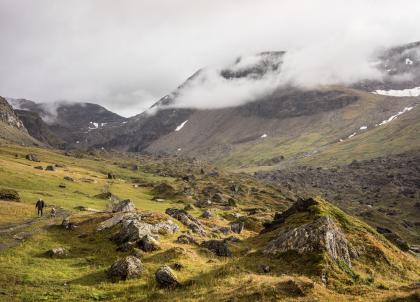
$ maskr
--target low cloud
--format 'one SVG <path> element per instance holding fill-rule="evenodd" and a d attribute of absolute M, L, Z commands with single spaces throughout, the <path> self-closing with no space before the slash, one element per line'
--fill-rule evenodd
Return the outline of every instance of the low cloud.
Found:
<path fill-rule="evenodd" d="M 338 81 L 349 82 L 356 80 L 360 75 L 372 77 L 378 76 L 372 68 L 365 64 L 371 52 L 379 48 L 419 40 L 418 29 L 420 25 L 420 2 L 412 0 L 351 0 L 260 0 L 216 0 L 212 1 L 180 0 L 176 1 L 156 0 L 133 1 L 129 0 L 45 0 L 31 1 L 1 0 L 0 5 L 0 33 L 2 40 L 0 51 L 0 95 L 50 103 L 60 100 L 97 103 L 126 116 L 137 114 L 171 91 L 197 70 L 203 67 L 228 62 L 237 56 L 275 50 L 286 50 L 288 59 L 284 63 L 282 77 L 303 85 L 313 85 Z M 192 86 L 189 95 L 184 94 L 184 103 L 199 106 L 231 106 L 271 88 L 272 81 L 276 85 L 278 80 L 271 77 L 259 80 L 230 82 L 234 88 L 210 71 L 204 93 L 199 93 L 198 86 Z"/>

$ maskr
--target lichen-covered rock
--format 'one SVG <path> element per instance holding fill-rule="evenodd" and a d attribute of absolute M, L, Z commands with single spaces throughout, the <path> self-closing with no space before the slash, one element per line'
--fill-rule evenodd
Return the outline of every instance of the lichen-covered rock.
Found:
<path fill-rule="evenodd" d="M 184 244 L 198 244 L 196 240 L 191 236 L 186 234 L 184 234 L 180 235 L 177 239 L 176 242 Z"/>
<path fill-rule="evenodd" d="M 142 250 L 146 252 L 150 252 L 160 250 L 160 247 L 158 241 L 151 236 L 149 235 L 145 235 L 144 237 L 140 239 L 137 243 L 137 246 Z"/>
<path fill-rule="evenodd" d="M 172 221 L 170 220 L 158 222 L 153 224 L 142 221 L 142 217 L 141 214 L 135 214 L 133 215 L 127 215 L 122 217 L 120 221 L 122 225 L 120 232 L 115 236 L 114 235 L 114 240 L 119 244 L 129 241 L 135 242 L 141 239 L 148 234 L 154 238 L 158 238 L 158 234 L 172 234 L 178 231 L 179 227 Z"/>
<path fill-rule="evenodd" d="M 114 205 L 113 206 L 112 211 L 115 212 L 130 212 L 135 210 L 135 208 L 133 202 L 129 199 L 125 200 L 124 200 Z"/>
<path fill-rule="evenodd" d="M 179 284 L 177 277 L 173 271 L 169 266 L 166 265 L 161 267 L 156 271 L 155 275 L 157 283 L 162 287 L 169 288 L 178 286 Z"/>
<path fill-rule="evenodd" d="M 335 260 L 342 260 L 350 266 L 351 264 L 351 257 L 357 255 L 357 253 L 352 247 L 342 232 L 337 226 L 331 217 L 327 216 L 323 216 L 312 222 L 290 229 L 286 229 L 277 236 L 277 238 L 269 242 L 264 250 L 264 254 L 277 254 L 293 250 L 301 254 L 310 252 L 325 251 Z"/>
<path fill-rule="evenodd" d="M 208 240 L 210 241 L 205 241 L 200 245 L 203 247 L 211 251 L 218 256 L 226 257 L 230 257 L 232 256 L 232 252 L 229 249 L 227 243 L 223 240 Z"/>
<path fill-rule="evenodd" d="M 193 232 L 201 235 L 205 235 L 206 233 L 202 224 L 194 217 L 185 211 L 185 210 L 173 208 L 169 208 L 167 209 L 166 209 L 165 213 L 178 220 L 182 223 L 190 228 Z"/>
<path fill-rule="evenodd" d="M 241 234 L 244 229 L 245 225 L 245 223 L 243 222 L 239 222 L 237 223 L 233 223 L 231 226 L 231 231 L 238 234 Z"/>
<path fill-rule="evenodd" d="M 36 162 L 40 162 L 40 161 L 36 155 L 34 154 L 27 154 L 25 157 L 27 160 Z"/>
<path fill-rule="evenodd" d="M 143 273 L 143 265 L 140 259 L 134 256 L 127 256 L 127 257 L 120 259 L 113 263 L 107 273 L 109 278 L 113 280 L 113 281 L 130 279 L 137 278 Z"/>

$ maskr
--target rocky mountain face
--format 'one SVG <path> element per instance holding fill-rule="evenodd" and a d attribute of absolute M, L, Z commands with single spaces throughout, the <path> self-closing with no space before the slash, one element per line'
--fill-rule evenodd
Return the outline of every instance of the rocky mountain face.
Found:
<path fill-rule="evenodd" d="M 24 124 L 9 104 L 6 99 L 0 97 L 0 141 L 12 142 L 20 144 L 26 144 L 31 145 L 38 144 L 40 143 L 29 135 L 27 130 L 24 125 Z"/>
<path fill-rule="evenodd" d="M 7 125 L 18 129 L 23 131 L 27 131 L 25 127 L 22 122 L 16 114 L 13 109 L 8 103 L 6 99 L 0 97 L 0 122 L 1 122 Z"/>
<path fill-rule="evenodd" d="M 90 135 L 90 132 L 106 127 L 112 127 L 119 126 L 126 121 L 126 119 L 114 113 L 109 111 L 100 105 L 88 103 L 76 103 L 60 102 L 51 104 L 41 103 L 36 103 L 32 101 L 21 99 L 8 99 L 25 124 L 31 134 L 35 137 L 46 143 L 56 147 L 71 148 L 95 144 L 88 137 L 95 138 L 95 135 Z"/>

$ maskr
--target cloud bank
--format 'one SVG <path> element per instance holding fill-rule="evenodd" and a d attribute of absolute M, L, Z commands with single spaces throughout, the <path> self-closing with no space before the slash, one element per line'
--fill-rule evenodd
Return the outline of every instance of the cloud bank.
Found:
<path fill-rule="evenodd" d="M 95 102 L 126 116 L 137 114 L 171 91 L 202 66 L 225 65 L 239 55 L 275 50 L 287 50 L 288 54 L 282 69 L 284 75 L 302 85 L 312 85 L 356 81 L 361 75 L 372 77 L 378 76 L 367 63 L 371 53 L 378 48 L 420 40 L 420 2 L 415 0 L 353 0 L 281 0 L 242 1 L 230 0 L 179 0 L 175 1 L 155 0 L 136 1 L 132 0 L 69 0 L 0 0 L 0 33 L 2 40 L 0 51 L 0 95 L 17 98 L 25 98 L 40 102 L 53 102 L 59 100 Z M 202 107 L 234 105 L 277 84 L 278 79 L 268 77 L 262 80 L 242 83 L 232 82 L 234 90 L 209 71 L 207 90 L 216 94 L 206 97 L 196 89 L 192 89 L 188 101 Z"/>

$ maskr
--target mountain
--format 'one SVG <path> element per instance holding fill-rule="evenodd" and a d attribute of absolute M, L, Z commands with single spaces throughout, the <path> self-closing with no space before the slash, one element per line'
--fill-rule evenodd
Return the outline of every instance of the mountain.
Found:
<path fill-rule="evenodd" d="M 105 127 L 112 127 L 121 125 L 126 119 L 114 113 L 99 105 L 90 103 L 81 103 L 59 102 L 50 104 L 44 103 L 37 103 L 23 99 L 8 99 L 25 125 L 33 136 L 46 143 L 56 147 L 71 148 L 93 144 L 88 137 L 92 137 L 94 141 L 96 134 L 89 136 L 89 133 Z"/>
<path fill-rule="evenodd" d="M 129 119 L 125 124 L 112 129 L 106 128 L 97 132 L 104 140 L 96 139 L 94 147 L 101 148 L 150 153 L 166 153 L 206 159 L 218 164 L 243 171 L 254 171 L 312 163 L 349 163 L 354 159 L 368 159 L 383 155 L 420 149 L 419 125 L 420 81 L 420 41 L 386 50 L 378 54 L 373 64 L 384 74 L 381 80 L 362 80 L 356 84 L 327 86 L 304 89 L 296 87 L 291 84 L 280 85 L 274 90 L 267 89 L 264 94 L 259 87 L 282 76 L 282 66 L 287 57 L 286 52 L 265 52 L 249 57 L 240 57 L 230 65 L 218 68 L 204 68 L 199 70 L 176 89 L 153 105 L 149 111 Z M 204 88 L 215 78 L 224 85 L 236 85 L 243 82 L 256 90 L 248 92 L 253 98 L 246 103 L 235 106 L 197 109 L 193 102 L 178 107 L 178 102 L 183 102 L 185 94 L 191 90 Z M 194 102 L 201 103 L 199 98 Z"/>
<path fill-rule="evenodd" d="M 12 142 L 22 144 L 31 144 L 29 145 L 40 144 L 29 135 L 28 132 L 23 123 L 16 114 L 6 99 L 0 97 L 0 141 Z"/>

